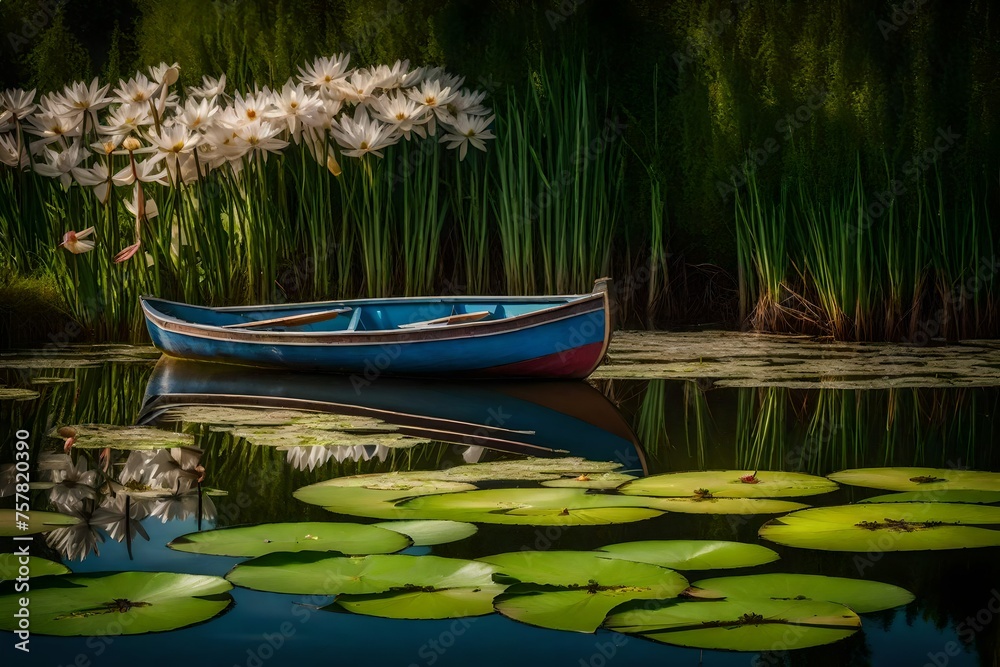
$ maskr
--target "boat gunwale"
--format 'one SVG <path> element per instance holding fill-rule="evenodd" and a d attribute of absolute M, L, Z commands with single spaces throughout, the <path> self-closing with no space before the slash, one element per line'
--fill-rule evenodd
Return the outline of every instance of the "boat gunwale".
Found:
<path fill-rule="evenodd" d="M 207 339 L 259 344 L 312 345 L 324 344 L 353 345 L 369 345 L 383 343 L 413 343 L 427 341 L 440 341 L 501 334 L 522 329 L 532 328 L 599 311 L 605 311 L 605 347 L 608 343 L 609 316 L 606 293 L 595 292 L 587 294 L 567 296 L 565 302 L 531 312 L 500 319 L 424 328 L 386 329 L 367 331 L 255 331 L 189 322 L 164 313 L 154 306 L 152 302 L 161 302 L 209 311 L 222 310 L 209 307 L 192 305 L 144 295 L 140 300 L 143 311 L 149 321 L 163 331 Z M 601 307 L 560 317 L 551 317 L 563 310 L 587 305 L 601 301 Z M 495 302 L 506 297 L 477 297 L 488 302 Z M 467 302 L 472 298 L 458 297 L 447 297 L 458 302 Z M 315 302 L 319 304 L 345 304 L 351 302 Z M 385 303 L 387 300 L 364 300 L 368 303 Z M 538 301 L 550 300 L 554 297 L 533 297 Z M 395 302 L 405 303 L 413 298 L 402 298 Z M 262 310 L 268 306 L 251 307 Z M 528 322 L 535 319 L 539 322 Z"/>

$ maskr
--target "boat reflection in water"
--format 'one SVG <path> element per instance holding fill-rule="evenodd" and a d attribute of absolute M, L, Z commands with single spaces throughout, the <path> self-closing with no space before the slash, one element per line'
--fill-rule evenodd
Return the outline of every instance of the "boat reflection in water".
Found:
<path fill-rule="evenodd" d="M 173 409 L 199 406 L 278 409 L 374 418 L 395 426 L 398 433 L 468 447 L 463 456 L 467 462 L 477 461 L 483 449 L 539 457 L 578 456 L 592 460 L 615 461 L 634 474 L 646 474 L 646 458 L 633 431 L 614 405 L 602 393 L 584 382 L 521 382 L 517 381 L 471 382 L 422 381 L 391 378 L 364 379 L 359 376 L 336 376 L 161 358 L 149 380 L 138 423 L 151 424 Z M 369 449 L 356 454 L 366 458 L 374 453 Z"/>

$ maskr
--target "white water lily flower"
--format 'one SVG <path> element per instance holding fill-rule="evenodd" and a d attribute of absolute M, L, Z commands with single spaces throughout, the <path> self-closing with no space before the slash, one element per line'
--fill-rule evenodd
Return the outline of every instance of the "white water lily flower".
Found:
<path fill-rule="evenodd" d="M 378 121 L 370 118 L 364 107 L 360 106 L 355 109 L 354 118 L 343 117 L 332 127 L 332 134 L 340 146 L 347 150 L 343 151 L 344 155 L 360 158 L 369 153 L 379 157 L 383 157 L 381 150 L 396 143 L 399 139 L 393 128 Z"/>
<path fill-rule="evenodd" d="M 237 173 L 242 167 L 242 158 L 250 148 L 245 142 L 240 142 L 234 130 L 224 126 L 213 126 L 207 130 L 204 136 L 204 143 L 198 148 L 199 158 L 208 170 L 218 168 L 224 164 L 231 163 Z"/>
<path fill-rule="evenodd" d="M 159 132 L 150 132 L 149 139 L 157 150 L 157 154 L 149 161 L 154 162 L 166 160 L 167 169 L 174 183 L 178 181 L 178 167 L 180 157 L 191 153 L 201 142 L 203 137 L 199 134 L 191 132 L 186 126 L 177 124 L 171 127 L 161 127 Z"/>
<path fill-rule="evenodd" d="M 131 185 L 137 181 L 145 183 L 154 182 L 164 185 L 169 185 L 166 172 L 162 170 L 156 171 L 158 159 L 151 158 L 144 161 L 134 161 L 134 171 L 132 163 L 113 175 L 113 181 L 116 185 L 121 186 Z"/>
<path fill-rule="evenodd" d="M 217 79 L 207 76 L 202 77 L 202 87 L 188 87 L 188 96 L 202 98 L 206 100 L 213 100 L 218 97 L 225 95 L 226 80 L 226 76 L 224 73 Z"/>
<path fill-rule="evenodd" d="M 63 93 L 55 96 L 58 101 L 77 122 L 81 122 L 85 115 L 89 115 L 92 128 L 97 124 L 97 112 L 110 104 L 114 100 L 105 96 L 110 85 L 99 86 L 99 80 L 95 77 L 88 86 L 84 81 L 76 82 L 65 87 Z"/>
<path fill-rule="evenodd" d="M 320 57 L 315 59 L 311 65 L 299 66 L 299 80 L 306 85 L 318 89 L 325 96 L 337 98 L 337 84 L 345 80 L 350 60 L 350 54 L 341 53 L 331 57 Z"/>
<path fill-rule="evenodd" d="M 205 131 L 208 127 L 219 110 L 218 105 L 214 101 L 207 99 L 188 99 L 185 104 L 183 111 L 174 118 L 175 122 L 180 124 L 193 131 Z"/>
<path fill-rule="evenodd" d="M 95 195 L 102 205 L 106 205 L 110 200 L 110 196 L 112 179 L 109 167 L 106 162 L 99 162 L 88 168 L 74 168 L 72 171 L 73 176 L 81 186 L 93 188 Z"/>
<path fill-rule="evenodd" d="M 457 93 L 452 91 L 451 87 L 443 86 L 438 79 L 427 79 L 419 86 L 407 91 L 407 97 L 434 113 L 429 119 L 428 130 L 431 135 L 436 134 L 435 116 L 443 120 L 448 118 L 447 106 L 457 97 Z"/>
<path fill-rule="evenodd" d="M 58 528 L 46 533 L 45 540 L 48 546 L 55 550 L 65 559 L 83 561 L 89 553 L 99 554 L 98 544 L 104 542 L 104 538 L 97 527 L 91 524 L 91 519 L 93 512 L 92 502 L 88 500 L 79 505 L 71 507 L 56 505 L 61 512 L 79 519 L 78 523 L 62 528 Z"/>
<path fill-rule="evenodd" d="M 11 131 L 15 128 L 14 117 L 13 113 L 8 110 L 4 110 L 0 109 L 0 135 Z"/>
<path fill-rule="evenodd" d="M 143 104 L 148 102 L 158 91 L 160 87 L 159 83 L 155 81 L 151 81 L 143 74 L 137 73 L 135 77 L 126 82 L 120 81 L 119 87 L 114 89 L 114 94 L 119 101 L 124 104 Z"/>
<path fill-rule="evenodd" d="M 427 135 L 422 125 L 430 121 L 430 115 L 425 107 L 406 97 L 402 92 L 397 90 L 392 94 L 377 98 L 372 102 L 371 107 L 376 117 L 380 120 L 392 126 L 396 132 L 401 134 L 409 141 L 411 131 L 423 138 Z"/>
<path fill-rule="evenodd" d="M 286 127 L 294 141 L 298 143 L 304 125 L 312 126 L 323 122 L 319 116 L 325 112 L 323 103 L 317 94 L 305 92 L 303 84 L 294 85 L 290 78 L 283 87 L 280 93 L 274 96 L 276 110 L 271 114 L 271 118 L 275 123 Z"/>
<path fill-rule="evenodd" d="M 484 140 L 495 138 L 488 126 L 494 121 L 494 115 L 487 118 L 480 116 L 472 116 L 465 114 L 459 114 L 451 123 L 450 131 L 441 137 L 440 141 L 447 144 L 450 149 L 460 148 L 460 160 L 464 160 L 467 150 L 469 144 L 482 151 L 486 151 Z"/>
<path fill-rule="evenodd" d="M 172 65 L 162 62 L 157 65 L 149 68 L 150 76 L 153 81 L 162 86 L 169 86 L 174 84 L 178 80 L 180 66 L 175 61 Z"/>
<path fill-rule="evenodd" d="M 263 153 L 264 157 L 270 152 L 279 152 L 288 146 L 289 142 L 276 138 L 281 131 L 279 127 L 265 120 L 255 120 L 236 130 L 236 145 L 243 144 L 248 152 L 258 152 Z"/>
<path fill-rule="evenodd" d="M 463 113 L 473 116 L 489 115 L 490 109 L 482 104 L 486 96 L 486 91 L 478 91 L 462 90 L 452 101 L 449 106 L 449 110 L 453 116 Z"/>
<path fill-rule="evenodd" d="M 95 227 L 89 227 L 81 231 L 69 231 L 64 234 L 63 241 L 58 245 L 65 248 L 73 254 L 82 254 L 93 250 L 95 246 L 95 241 L 82 240 L 94 234 Z"/>
<path fill-rule="evenodd" d="M 360 69 L 354 71 L 349 77 L 335 85 L 342 99 L 347 102 L 354 104 L 366 104 L 374 97 L 376 89 L 380 87 L 379 79 L 370 71 L 366 69 Z"/>
<path fill-rule="evenodd" d="M 18 119 L 22 119 L 26 117 L 35 110 L 37 105 L 33 103 L 36 92 L 35 88 L 29 91 L 25 91 L 21 89 L 8 89 L 0 93 L 0 107 L 11 112 L 14 117 Z"/>
<path fill-rule="evenodd" d="M 198 490 L 188 490 L 157 499 L 149 516 L 160 518 L 162 523 L 166 523 L 172 520 L 184 520 L 196 515 L 198 510 Z M 214 520 L 218 514 L 212 497 L 202 493 L 201 503 L 202 507 L 202 519 L 208 521 Z"/>
<path fill-rule="evenodd" d="M 105 120 L 106 125 L 98 127 L 98 132 L 103 135 L 113 135 L 124 136 L 138 131 L 139 129 L 153 124 L 153 120 L 150 114 L 149 106 L 145 104 L 123 104 L 112 110 Z"/>
<path fill-rule="evenodd" d="M 59 180 L 64 189 L 68 190 L 72 182 L 72 170 L 77 167 L 86 156 L 86 152 L 79 143 L 74 143 L 59 152 L 47 148 L 43 150 L 44 162 L 35 163 L 35 170 L 38 174 Z"/>
<path fill-rule="evenodd" d="M 79 457 L 75 464 L 58 470 L 53 477 L 55 484 L 50 490 L 50 499 L 53 503 L 69 506 L 76 505 L 85 498 L 96 498 L 97 470 L 89 470 L 85 457 Z"/>
<path fill-rule="evenodd" d="M 266 86 L 263 90 L 250 92 L 243 96 L 237 93 L 232 109 L 236 120 L 236 125 L 242 125 L 261 120 L 267 120 L 274 109 L 272 92 Z"/>
<path fill-rule="evenodd" d="M 79 124 L 62 114 L 40 113 L 29 117 L 28 121 L 31 127 L 26 128 L 26 132 L 39 136 L 40 140 L 33 143 L 31 152 L 39 154 L 44 146 L 68 138 L 79 136 L 80 132 Z"/>
<path fill-rule="evenodd" d="M 291 465 L 298 470 L 304 470 L 313 471 L 317 466 L 326 464 L 334 455 L 339 447 L 334 445 L 332 446 L 290 446 L 285 448 L 286 454 L 286 461 Z"/>
<path fill-rule="evenodd" d="M 130 496 L 125 491 L 105 498 L 101 506 L 92 514 L 91 523 L 105 530 L 114 541 L 121 542 L 127 538 L 132 540 L 137 534 L 148 541 L 150 537 L 140 522 L 149 515 L 149 510 L 145 501 Z"/>
<path fill-rule="evenodd" d="M 441 86 L 449 88 L 453 91 L 457 91 L 461 89 L 465 81 L 465 77 L 454 75 L 446 71 L 443 67 L 439 66 L 435 67 L 424 69 L 424 81 L 428 81 L 437 80 Z"/>
<path fill-rule="evenodd" d="M 0 135 L 0 163 L 15 168 L 24 168 L 29 166 L 30 162 L 29 158 L 24 148 L 19 146 L 17 137 Z"/>

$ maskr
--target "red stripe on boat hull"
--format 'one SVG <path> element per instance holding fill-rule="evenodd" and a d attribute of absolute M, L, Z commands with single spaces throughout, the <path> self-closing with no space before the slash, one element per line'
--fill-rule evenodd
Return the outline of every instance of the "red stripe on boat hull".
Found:
<path fill-rule="evenodd" d="M 537 358 L 476 371 L 477 375 L 504 377 L 534 377 L 583 379 L 590 375 L 601 362 L 604 349 L 604 342 L 597 342 Z"/>

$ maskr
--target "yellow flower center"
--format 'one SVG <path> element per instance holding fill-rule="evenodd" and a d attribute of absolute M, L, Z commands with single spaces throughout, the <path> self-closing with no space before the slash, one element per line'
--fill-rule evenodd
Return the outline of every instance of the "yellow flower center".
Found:
<path fill-rule="evenodd" d="M 428 105 L 435 105 L 436 103 L 436 97 L 434 96 L 427 96 L 425 99 L 425 104 Z"/>
<path fill-rule="evenodd" d="M 406 115 L 402 112 L 400 112 L 396 114 L 396 119 L 401 121 L 406 119 Z"/>
<path fill-rule="evenodd" d="M 246 113 L 248 118 L 252 120 L 256 118 L 256 114 L 255 110 L 251 109 L 248 109 Z"/>
<path fill-rule="evenodd" d="M 171 150 L 174 152 L 180 152 L 184 147 L 184 142 L 182 141 L 178 141 L 173 145 Z"/>
<path fill-rule="evenodd" d="M 367 141 L 362 141 L 359 146 L 361 150 L 366 150 L 370 147 Z"/>

